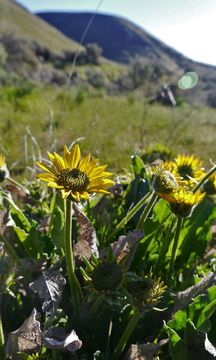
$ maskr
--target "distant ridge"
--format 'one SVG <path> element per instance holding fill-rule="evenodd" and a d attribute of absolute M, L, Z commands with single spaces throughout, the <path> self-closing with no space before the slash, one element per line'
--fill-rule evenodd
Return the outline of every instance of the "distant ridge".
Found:
<path fill-rule="evenodd" d="M 91 26 L 85 39 L 84 44 L 89 43 L 96 43 L 100 45 L 103 50 L 103 56 L 111 60 L 122 63 L 129 63 L 131 58 L 133 58 L 137 55 L 144 59 L 155 68 L 160 68 L 163 74 L 169 74 L 175 83 L 180 77 L 184 73 L 188 71 L 198 72 L 199 80 L 198 86 L 192 90 L 188 90 L 184 93 L 186 97 L 190 97 L 194 103 L 206 103 L 209 96 L 216 97 L 216 67 L 196 62 L 184 56 L 174 49 L 168 46 L 161 41 L 127 19 L 112 15 L 104 14 L 97 14 Z M 54 26 L 68 37 L 79 42 L 92 14 L 86 12 L 82 13 L 76 12 L 41 12 L 36 15 Z"/>
<path fill-rule="evenodd" d="M 173 57 L 174 60 L 172 65 L 176 67 L 176 58 L 184 58 L 181 54 L 166 45 L 155 38 L 147 32 L 131 22 L 129 20 L 116 16 L 104 14 L 97 14 L 92 25 L 88 31 L 84 44 L 89 43 L 96 42 L 102 47 L 104 56 L 109 59 L 119 62 L 128 63 L 131 57 L 137 55 L 144 56 L 152 60 L 163 58 L 164 62 L 169 60 L 169 63 Z M 69 37 L 79 42 L 86 27 L 93 13 L 65 12 L 40 12 L 37 15 L 55 27 Z"/>

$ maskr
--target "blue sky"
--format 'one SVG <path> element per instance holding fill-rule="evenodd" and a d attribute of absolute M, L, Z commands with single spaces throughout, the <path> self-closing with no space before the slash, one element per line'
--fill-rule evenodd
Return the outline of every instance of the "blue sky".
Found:
<path fill-rule="evenodd" d="M 133 21 L 164 42 L 192 59 L 211 64 L 216 65 L 216 49 L 215 45 L 216 23 L 216 0 L 60 0 L 16 0 L 33 12 L 39 11 L 52 10 L 81 11 L 89 10 L 94 11 L 101 1 L 100 11 L 102 12 L 115 14 L 123 16 Z"/>

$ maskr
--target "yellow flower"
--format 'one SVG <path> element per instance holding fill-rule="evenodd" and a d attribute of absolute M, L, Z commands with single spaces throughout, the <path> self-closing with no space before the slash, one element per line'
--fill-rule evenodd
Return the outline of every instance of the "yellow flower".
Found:
<path fill-rule="evenodd" d="M 49 158 L 53 166 L 48 166 L 38 162 L 37 165 L 46 172 L 36 175 L 40 180 L 48 182 L 48 186 L 55 188 L 60 191 L 63 198 L 68 198 L 76 201 L 80 201 L 80 198 L 88 199 L 90 193 L 101 193 L 108 194 L 110 193 L 106 190 L 115 183 L 112 180 L 108 179 L 113 174 L 105 171 L 107 166 L 108 165 L 99 166 L 98 159 L 93 158 L 90 154 L 81 158 L 81 153 L 78 145 L 74 145 L 70 152 L 65 144 L 64 148 L 64 152 L 62 157 L 55 152 L 52 154 L 48 152 Z"/>
<path fill-rule="evenodd" d="M 2 182 L 7 178 L 9 177 L 9 172 L 6 165 L 5 161 L 5 157 L 1 154 L 0 155 L 0 182 Z"/>
<path fill-rule="evenodd" d="M 205 174 L 203 166 L 202 168 L 203 162 L 198 158 L 197 158 L 193 155 L 186 155 L 182 154 L 184 155 L 178 155 L 174 162 L 173 162 L 169 165 L 173 167 L 172 172 L 176 177 L 180 177 L 183 182 L 186 186 L 192 186 L 201 180 L 204 176 Z"/>
<path fill-rule="evenodd" d="M 206 193 L 202 193 L 198 192 L 194 193 L 191 191 L 187 191 L 183 188 L 181 188 L 171 193 L 173 194 L 162 194 L 161 196 L 170 203 L 170 205 L 172 212 L 179 216 L 184 217 L 190 217 L 194 209 L 201 201 L 204 197 Z"/>

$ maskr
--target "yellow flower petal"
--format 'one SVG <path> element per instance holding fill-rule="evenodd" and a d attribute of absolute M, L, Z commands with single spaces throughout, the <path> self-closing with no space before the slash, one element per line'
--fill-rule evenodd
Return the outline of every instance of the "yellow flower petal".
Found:
<path fill-rule="evenodd" d="M 91 182 L 92 181 L 96 179 L 107 178 L 113 175 L 111 172 L 101 172 L 100 174 L 96 175 L 92 176 L 94 177 L 89 176 Z"/>
<path fill-rule="evenodd" d="M 72 196 L 76 201 L 80 201 L 80 193 L 77 191 L 72 193 Z"/>
<path fill-rule="evenodd" d="M 97 180 L 97 179 L 91 182 L 90 183 L 88 187 L 88 189 L 91 189 L 93 187 L 102 187 L 107 186 L 105 187 L 113 186 L 114 184 L 114 182 L 112 180 L 108 179 L 99 179 Z"/>
<path fill-rule="evenodd" d="M 80 149 L 78 144 L 74 145 L 70 153 L 69 160 L 68 159 L 68 164 L 70 168 L 76 168 L 80 160 L 81 154 Z"/>
<path fill-rule="evenodd" d="M 49 158 L 52 162 L 55 158 L 55 157 L 52 153 L 48 152 L 47 153 Z"/>
<path fill-rule="evenodd" d="M 68 168 L 70 167 L 69 163 L 70 165 L 70 152 L 67 147 L 67 145 L 64 145 L 64 150 L 63 159 L 66 167 Z"/>
<path fill-rule="evenodd" d="M 63 186 L 57 184 L 56 182 L 50 181 L 48 184 L 48 186 L 54 188 L 59 189 L 63 189 Z"/>
<path fill-rule="evenodd" d="M 42 163 L 38 162 L 36 162 L 37 166 L 41 168 L 42 170 L 46 171 L 51 174 L 55 174 L 55 170 L 51 167 L 47 166 Z"/>
<path fill-rule="evenodd" d="M 78 167 L 79 169 L 87 174 L 88 167 L 90 159 L 90 155 L 85 155 L 87 156 L 83 157 L 84 158 L 80 160 Z"/>
<path fill-rule="evenodd" d="M 64 200 L 65 199 L 71 194 L 71 191 L 65 191 L 64 188 L 62 191 L 61 189 L 61 193 Z"/>
<path fill-rule="evenodd" d="M 106 190 L 98 188 L 93 188 L 90 190 L 88 190 L 92 193 L 99 193 L 110 194 L 110 192 Z"/>
<path fill-rule="evenodd" d="M 87 168 L 86 169 L 86 174 L 89 176 L 92 171 L 93 170 L 98 167 L 99 160 L 96 158 L 91 158 L 90 162 L 89 163 Z"/>
<path fill-rule="evenodd" d="M 63 158 L 56 153 L 54 151 L 54 159 L 52 161 L 54 165 L 57 169 L 59 171 L 63 170 L 65 168 L 65 164 Z"/>
<path fill-rule="evenodd" d="M 51 181 L 51 182 L 55 180 L 55 176 L 53 174 L 47 173 L 39 173 L 41 174 L 37 174 L 37 178 L 41 180 L 49 182 Z"/>
<path fill-rule="evenodd" d="M 89 198 L 89 193 L 87 192 L 80 192 L 80 196 L 83 198 L 88 200 Z"/>
<path fill-rule="evenodd" d="M 93 177 L 102 172 L 104 172 L 104 171 L 107 167 L 107 165 L 103 165 L 105 166 L 98 166 L 92 169 L 90 173 L 89 174 L 88 173 L 89 177 Z"/>

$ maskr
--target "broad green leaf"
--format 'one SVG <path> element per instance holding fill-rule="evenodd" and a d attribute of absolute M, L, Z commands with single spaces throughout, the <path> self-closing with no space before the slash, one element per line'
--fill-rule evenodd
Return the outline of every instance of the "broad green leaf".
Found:
<path fill-rule="evenodd" d="M 173 320 L 171 320 L 168 322 L 168 326 L 175 330 L 179 330 L 183 329 L 186 325 L 187 320 L 188 318 L 187 311 L 185 310 L 180 310 L 175 313 Z"/>
<path fill-rule="evenodd" d="M 156 204 L 154 207 L 153 214 L 154 212 L 154 220 L 159 222 L 160 223 L 165 221 L 171 213 L 170 208 L 168 202 L 162 199 L 160 199 Z"/>
<path fill-rule="evenodd" d="M 173 360 L 189 360 L 187 356 L 187 352 L 186 348 L 185 343 L 177 333 L 177 332 L 167 325 L 165 323 L 164 328 L 168 335 L 170 340 L 169 343 L 169 352 L 172 359 Z"/>
<path fill-rule="evenodd" d="M 132 157 L 132 162 L 131 166 L 132 172 L 133 172 L 135 176 L 141 174 L 141 171 L 142 173 L 144 169 L 145 171 L 145 166 L 143 160 L 137 155 L 136 155 Z"/>
<path fill-rule="evenodd" d="M 211 228 L 212 223 L 216 216 L 216 209 L 214 205 L 209 199 L 204 199 L 200 205 L 196 208 L 191 218 L 190 218 L 184 222 L 184 226 L 181 232 L 181 237 L 183 233 L 184 235 L 180 242 L 181 246 L 180 248 L 181 254 L 179 258 L 179 263 L 178 261 L 179 266 L 182 264 L 186 264 L 192 252 L 196 254 L 197 257 L 202 256 L 207 244 L 211 237 L 210 226 Z"/>
<path fill-rule="evenodd" d="M 7 194 L 8 195 L 4 195 L 4 197 L 9 204 L 10 205 L 11 215 L 16 225 L 25 230 L 26 231 L 28 231 L 29 230 L 31 226 L 29 221 L 20 208 L 16 205 L 11 196 Z"/>
<path fill-rule="evenodd" d="M 42 256 L 44 248 L 43 243 L 41 240 L 41 235 L 39 231 L 37 229 L 37 222 L 33 220 L 31 226 L 29 230 L 29 232 L 27 232 L 23 229 L 17 226 L 14 227 L 14 230 L 20 242 L 25 249 L 26 253 L 31 257 L 35 258 L 36 259 L 40 257 L 40 255 Z"/>
<path fill-rule="evenodd" d="M 212 301 L 216 299 L 216 286 L 212 286 L 207 290 L 208 294 L 209 300 Z"/>
<path fill-rule="evenodd" d="M 207 332 L 210 330 L 211 326 L 211 324 L 209 320 L 210 318 L 216 310 L 216 299 L 215 299 L 206 306 L 205 307 L 199 317 L 197 323 L 197 327 L 199 330 L 200 331 Z"/>
<path fill-rule="evenodd" d="M 51 234 L 51 240 L 56 249 L 57 254 L 62 255 L 64 250 L 64 222 L 65 224 L 64 218 L 64 214 L 62 210 L 61 210 L 59 206 L 56 206 L 54 210 L 52 216 L 52 220 L 53 224 Z"/>

